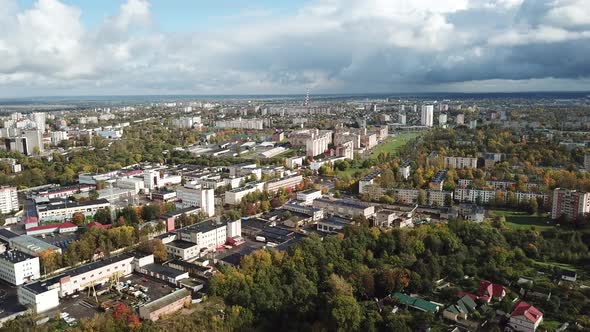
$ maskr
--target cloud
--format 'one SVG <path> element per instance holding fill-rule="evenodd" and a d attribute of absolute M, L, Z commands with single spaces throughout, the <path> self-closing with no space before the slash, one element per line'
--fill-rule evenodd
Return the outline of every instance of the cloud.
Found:
<path fill-rule="evenodd" d="M 315 92 L 355 92 L 463 89 L 482 90 L 505 86 L 521 89 L 527 86 L 538 90 L 546 80 L 548 89 L 559 86 L 556 81 L 563 80 L 564 88 L 589 88 L 590 63 L 590 2 L 582 0 L 313 0 L 289 15 L 273 14 L 272 10 L 244 12 L 241 17 L 225 16 L 220 25 L 194 31 L 164 32 L 158 28 L 160 23 L 147 0 L 129 0 L 97 26 L 85 26 L 82 22 L 82 9 L 54 0 L 38 0 L 29 8 L 19 8 L 14 0 L 0 0 L 0 38 L 0 95 L 179 93 L 300 93 L 310 86 Z"/>

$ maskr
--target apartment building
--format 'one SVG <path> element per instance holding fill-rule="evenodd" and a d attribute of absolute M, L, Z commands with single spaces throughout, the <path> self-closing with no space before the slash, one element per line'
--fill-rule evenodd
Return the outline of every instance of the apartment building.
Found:
<path fill-rule="evenodd" d="M 264 128 L 264 120 L 258 119 L 247 119 L 237 118 L 237 119 L 217 121 L 215 123 L 215 127 L 226 128 L 248 129 L 261 130 Z"/>
<path fill-rule="evenodd" d="M 376 182 L 376 181 L 381 175 L 382 171 L 380 170 L 375 170 L 365 176 L 361 179 L 359 181 L 359 193 L 361 194 L 365 194 L 370 186 L 378 184 Z"/>
<path fill-rule="evenodd" d="M 469 157 L 445 157 L 444 160 L 444 168 L 449 169 L 456 169 L 473 168 L 477 168 L 477 158 Z"/>
<path fill-rule="evenodd" d="M 19 210 L 19 207 L 16 187 L 2 187 L 0 190 L 0 213 L 7 214 Z"/>
<path fill-rule="evenodd" d="M 579 215 L 583 215 L 590 212 L 590 193 L 581 192 L 573 190 L 564 189 L 560 188 L 556 188 L 553 193 L 552 219 L 557 219 L 564 216 L 574 221 Z"/>

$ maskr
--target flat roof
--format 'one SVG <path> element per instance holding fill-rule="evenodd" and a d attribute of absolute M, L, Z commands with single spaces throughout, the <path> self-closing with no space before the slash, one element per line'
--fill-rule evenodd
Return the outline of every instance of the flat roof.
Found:
<path fill-rule="evenodd" d="M 196 244 L 194 243 L 182 240 L 174 240 L 169 243 L 165 244 L 168 246 L 172 246 L 177 248 L 186 249 L 196 246 Z"/>
<path fill-rule="evenodd" d="M 146 304 L 139 308 L 144 308 L 150 312 L 154 312 L 167 306 L 178 301 L 191 296 L 191 292 L 184 288 L 178 290 L 163 297 Z"/>
<path fill-rule="evenodd" d="M 187 273 L 187 272 L 175 269 L 170 267 L 157 264 L 148 264 L 141 267 L 144 269 L 157 274 L 172 278 L 177 278 L 177 277 Z"/>
<path fill-rule="evenodd" d="M 307 195 L 318 192 L 321 192 L 321 190 L 317 189 L 306 189 L 308 190 L 304 190 L 299 192 L 298 193 Z"/>
<path fill-rule="evenodd" d="M 5 228 L 1 228 L 0 231 L 0 238 L 10 239 L 19 236 L 19 234 L 15 233 L 10 230 Z"/>
<path fill-rule="evenodd" d="M 179 232 L 192 233 L 207 232 L 221 227 L 224 227 L 228 224 L 225 222 L 220 222 L 208 221 L 204 221 L 199 223 L 198 223 L 178 229 L 177 231 Z"/>
<path fill-rule="evenodd" d="M 85 206 L 101 205 L 105 204 L 109 204 L 109 201 L 105 199 L 97 199 L 99 200 L 94 200 L 81 202 L 73 201 L 69 201 L 66 203 L 65 201 L 58 203 L 52 203 L 45 205 L 40 206 L 39 209 L 43 211 L 57 210 L 67 208 Z"/>
<path fill-rule="evenodd" d="M 336 200 L 322 197 L 315 200 L 316 201 L 333 204 L 338 205 L 351 207 L 356 208 L 360 208 L 364 209 L 374 206 L 370 204 L 365 202 L 360 201 L 346 200 Z"/>
<path fill-rule="evenodd" d="M 160 217 L 169 218 L 171 218 L 182 215 L 183 214 L 189 214 L 194 213 L 202 209 L 199 207 L 185 207 L 187 208 L 178 209 L 161 215 Z"/>
<path fill-rule="evenodd" d="M 10 239 L 11 242 L 16 243 L 33 251 L 39 252 L 50 249 L 51 250 L 55 250 L 59 249 L 58 247 L 43 241 L 37 238 L 27 235 L 19 235 L 21 236 L 14 237 Z"/>
<path fill-rule="evenodd" d="M 8 251 L 3 252 L 5 253 L 0 254 L 0 260 L 3 260 L 8 261 L 14 264 L 17 263 L 25 261 L 29 259 L 32 259 L 36 257 L 25 253 L 18 250 L 10 250 Z"/>

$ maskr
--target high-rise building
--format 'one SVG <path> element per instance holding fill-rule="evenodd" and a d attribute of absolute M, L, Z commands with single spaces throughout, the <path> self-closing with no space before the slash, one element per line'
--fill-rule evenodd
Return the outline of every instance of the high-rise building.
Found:
<path fill-rule="evenodd" d="M 32 113 L 32 115 L 31 117 L 33 122 L 35 122 L 36 128 L 42 132 L 40 133 L 44 133 L 46 128 L 46 113 L 36 112 L 37 113 Z"/>
<path fill-rule="evenodd" d="M 585 170 L 590 172 L 590 154 L 586 154 L 584 158 L 584 168 Z"/>
<path fill-rule="evenodd" d="M 184 207 L 198 206 L 209 218 L 215 215 L 214 189 L 204 189 L 201 185 L 197 184 L 186 184 L 182 187 L 177 189 L 177 197 L 181 200 Z"/>
<path fill-rule="evenodd" d="M 421 112 L 421 125 L 424 126 L 431 127 L 433 126 L 433 122 L 434 106 L 432 105 L 422 105 Z"/>
<path fill-rule="evenodd" d="M 439 125 L 442 127 L 446 126 L 447 122 L 447 114 L 445 113 L 441 113 L 439 116 Z"/>
<path fill-rule="evenodd" d="M 465 115 L 461 113 L 456 116 L 456 124 L 459 125 L 464 125 L 464 120 L 465 122 L 464 116 Z"/>
<path fill-rule="evenodd" d="M 552 219 L 557 219 L 564 216 L 571 220 L 575 220 L 579 215 L 583 215 L 590 212 L 590 193 L 581 192 L 566 189 L 556 188 L 553 193 Z"/>
<path fill-rule="evenodd" d="M 0 190 L 0 213 L 6 214 L 19 209 L 16 187 L 2 187 Z"/>
<path fill-rule="evenodd" d="M 400 124 L 405 125 L 406 123 L 406 114 L 402 113 L 400 113 L 399 118 L 399 120 Z"/>

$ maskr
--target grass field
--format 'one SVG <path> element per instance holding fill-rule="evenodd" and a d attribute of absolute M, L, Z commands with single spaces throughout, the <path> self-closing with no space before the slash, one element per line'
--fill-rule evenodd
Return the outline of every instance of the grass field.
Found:
<path fill-rule="evenodd" d="M 389 138 L 382 143 L 376 146 L 371 152 L 370 157 L 375 159 L 379 154 L 383 152 L 387 152 L 391 153 L 395 152 L 409 141 L 419 136 L 421 133 L 413 132 L 409 132 L 407 133 L 401 133 L 394 137 Z"/>
<path fill-rule="evenodd" d="M 492 210 L 491 213 L 495 216 L 505 216 L 508 226 L 514 229 L 529 229 L 534 226 L 537 230 L 544 230 L 553 228 L 554 224 L 549 217 L 545 216 L 541 216 L 531 215 L 525 212 L 520 211 L 500 210 Z"/>

